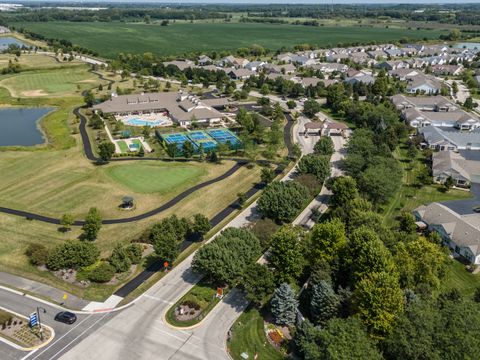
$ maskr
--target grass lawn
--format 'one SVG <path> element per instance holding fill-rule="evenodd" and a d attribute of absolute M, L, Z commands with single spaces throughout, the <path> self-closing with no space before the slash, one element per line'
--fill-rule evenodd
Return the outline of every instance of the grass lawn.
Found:
<path fill-rule="evenodd" d="M 117 141 L 117 143 L 119 146 L 122 153 L 127 153 L 129 152 L 129 148 L 125 141 L 124 141 L 120 140 L 122 141 Z"/>
<path fill-rule="evenodd" d="M 55 96 L 80 96 L 83 90 L 88 89 L 100 83 L 97 76 L 89 72 L 89 68 L 85 65 L 76 65 L 57 69 L 45 70 L 39 70 L 24 72 L 13 76 L 9 76 L 0 81 L 0 86 L 7 88 L 13 97 L 32 97 Z"/>
<path fill-rule="evenodd" d="M 153 194 L 138 194 L 126 193 L 135 197 L 137 208 L 127 214 L 116 209 L 125 193 L 124 187 L 113 182 L 108 175 L 95 172 L 84 180 L 83 188 L 87 191 L 80 191 L 74 180 L 83 173 L 92 171 L 88 162 L 77 151 L 72 155 L 73 149 L 68 151 L 54 152 L 4 152 L 0 158 L 0 172 L 5 173 L 5 155 L 24 158 L 18 160 L 17 167 L 12 165 L 11 169 L 18 168 L 18 172 L 12 173 L 9 185 L 5 185 L 6 177 L 0 178 L 0 203 L 5 206 L 36 211 L 47 214 L 45 207 L 51 197 L 52 206 L 58 207 L 54 213 L 61 215 L 65 208 L 73 207 L 71 211 L 78 218 L 84 216 L 90 206 L 100 207 L 104 219 L 116 213 L 116 217 L 124 217 L 142 213 L 165 202 L 170 197 Z M 0 270 L 16 274 L 52 285 L 77 295 L 84 296 L 96 301 L 106 298 L 114 290 L 115 286 L 96 285 L 84 289 L 68 284 L 45 272 L 40 271 L 29 263 L 24 253 L 29 243 L 40 243 L 50 248 L 67 240 L 77 238 L 81 232 L 77 226 L 69 233 L 60 233 L 57 226 L 0 213 Z M 243 167 L 234 175 L 216 184 L 205 188 L 189 196 L 178 204 L 165 212 L 142 221 L 132 223 L 103 226 L 95 243 L 102 252 L 102 257 L 108 257 L 116 243 L 126 243 L 136 238 L 147 228 L 163 218 L 175 214 L 181 216 L 190 217 L 199 212 L 210 218 L 214 216 L 237 198 L 237 193 L 244 192 L 256 183 L 260 176 L 260 167 L 256 166 L 252 169 Z M 30 176 L 34 189 L 17 199 L 22 201 L 15 204 L 7 196 L 10 191 L 20 194 L 25 188 Z M 205 179 L 218 176 L 233 165 L 225 160 L 223 164 L 209 169 L 209 175 Z M 67 179 L 65 174 L 75 172 L 67 178 L 72 181 L 59 187 L 59 184 Z M 52 187 L 47 183 L 42 184 L 41 177 L 46 180 L 53 179 Z M 102 166 L 94 170 L 104 171 Z M 14 185 L 15 179 L 21 184 Z"/>
<path fill-rule="evenodd" d="M 15 62 L 15 58 L 22 69 L 28 69 L 51 68 L 56 68 L 66 66 L 66 65 L 83 64 L 76 60 L 66 63 L 56 61 L 54 57 L 41 54 L 21 54 L 21 56 L 17 58 L 14 54 L 0 54 L 0 69 L 8 66 L 9 61 Z"/>
<path fill-rule="evenodd" d="M 135 192 L 142 193 L 155 193 L 164 194 L 173 191 L 178 187 L 188 183 L 192 183 L 206 175 L 207 170 L 197 166 L 193 166 L 186 164 L 169 164 L 166 166 L 159 166 L 155 164 L 147 164 L 135 163 L 127 167 L 121 165 L 117 166 L 112 166 L 107 169 L 107 174 L 114 180 Z"/>
<path fill-rule="evenodd" d="M 435 202 L 460 199 L 471 198 L 470 192 L 462 190 L 452 189 L 445 193 L 443 186 L 436 184 L 428 185 L 421 187 L 415 185 L 417 177 L 425 166 L 423 157 L 420 152 L 414 162 L 408 162 L 407 151 L 401 146 L 394 151 L 395 157 L 400 160 L 403 168 L 403 181 L 399 190 L 395 193 L 390 202 L 384 209 L 385 220 L 389 226 L 392 224 L 396 216 L 402 211 L 411 211 L 420 205 Z"/>
<path fill-rule="evenodd" d="M 467 271 L 464 265 L 459 262 L 459 261 L 453 260 L 449 262 L 444 280 L 442 282 L 442 289 L 456 288 L 465 296 L 471 298 L 473 295 L 477 287 L 480 287 L 480 274 L 473 274 Z"/>
<path fill-rule="evenodd" d="M 327 26 L 321 27 L 299 26 L 284 24 L 280 25 L 247 23 L 180 23 L 164 26 L 135 23 L 128 24 L 117 22 L 104 23 L 100 22 L 78 23 L 52 21 L 47 23 L 37 22 L 18 23 L 15 25 L 49 37 L 54 33 L 56 38 L 69 40 L 73 43 L 96 51 L 103 56 L 113 58 L 120 52 L 129 53 L 138 53 L 153 52 L 159 55 L 180 54 L 194 51 L 231 50 L 243 47 L 249 47 L 254 43 L 273 50 L 279 49 L 284 46 L 289 47 L 302 43 L 306 43 L 322 46 L 335 46 L 341 43 L 380 41 L 386 42 L 407 37 L 412 39 L 437 38 L 444 32 L 437 30 L 410 30 L 403 28 L 382 28 L 351 26 Z"/>
<path fill-rule="evenodd" d="M 245 352 L 249 355 L 249 359 L 253 359 L 256 351 L 258 354 L 258 359 L 267 360 L 277 360 L 284 359 L 284 356 L 273 347 L 266 339 L 262 317 L 258 310 L 252 308 L 244 312 L 236 321 L 232 328 L 232 336 L 227 345 L 231 356 L 235 360 L 242 360 L 241 354 Z"/>

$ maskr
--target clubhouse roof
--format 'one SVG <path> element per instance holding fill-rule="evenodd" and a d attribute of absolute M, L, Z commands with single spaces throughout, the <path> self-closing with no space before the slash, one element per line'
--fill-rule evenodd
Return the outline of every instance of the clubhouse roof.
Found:
<path fill-rule="evenodd" d="M 93 106 L 93 110 L 98 110 L 107 113 L 117 115 L 128 115 L 158 113 L 162 113 L 167 112 L 173 121 L 183 124 L 188 123 L 194 120 L 201 122 L 206 122 L 219 121 L 223 115 L 211 106 L 204 103 L 194 96 L 179 91 L 179 93 L 169 92 L 146 93 L 126 95 L 115 95 L 114 93 L 110 99 L 102 103 Z"/>

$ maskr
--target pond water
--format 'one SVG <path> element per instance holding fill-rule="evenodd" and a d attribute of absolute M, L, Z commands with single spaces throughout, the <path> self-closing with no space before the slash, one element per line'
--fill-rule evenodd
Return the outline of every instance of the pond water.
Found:
<path fill-rule="evenodd" d="M 26 44 L 15 38 L 11 37 L 0 37 L 0 50 L 8 48 L 8 46 L 14 44 L 20 47 L 24 46 L 28 46 Z"/>
<path fill-rule="evenodd" d="M 476 42 L 465 42 L 463 43 L 459 43 L 455 44 L 455 47 L 458 48 L 466 48 L 472 50 L 476 49 L 480 49 L 480 43 Z"/>
<path fill-rule="evenodd" d="M 53 110 L 53 108 L 44 108 L 4 108 L 0 109 L 0 146 L 31 146 L 44 143 L 45 140 L 39 126 L 38 121 L 49 112 Z"/>

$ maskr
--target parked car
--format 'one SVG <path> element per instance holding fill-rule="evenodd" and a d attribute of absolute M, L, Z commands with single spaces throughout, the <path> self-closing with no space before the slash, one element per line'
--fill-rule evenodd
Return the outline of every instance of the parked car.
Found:
<path fill-rule="evenodd" d="M 76 315 L 73 313 L 66 311 L 62 311 L 55 316 L 55 320 L 61 322 L 68 324 L 74 324 L 77 319 Z"/>

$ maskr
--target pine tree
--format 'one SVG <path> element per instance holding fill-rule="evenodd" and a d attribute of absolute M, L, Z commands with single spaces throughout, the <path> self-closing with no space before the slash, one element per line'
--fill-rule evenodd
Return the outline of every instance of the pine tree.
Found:
<path fill-rule="evenodd" d="M 275 290 L 271 302 L 271 311 L 276 323 L 280 325 L 292 325 L 295 321 L 296 316 L 296 312 L 298 304 L 293 291 L 287 283 L 282 283 L 280 287 Z"/>
<path fill-rule="evenodd" d="M 317 284 L 313 288 L 311 303 L 311 311 L 315 324 L 325 326 L 328 320 L 336 316 L 338 312 L 340 301 L 338 295 L 334 291 L 331 285 L 327 281 L 322 280 Z"/>

